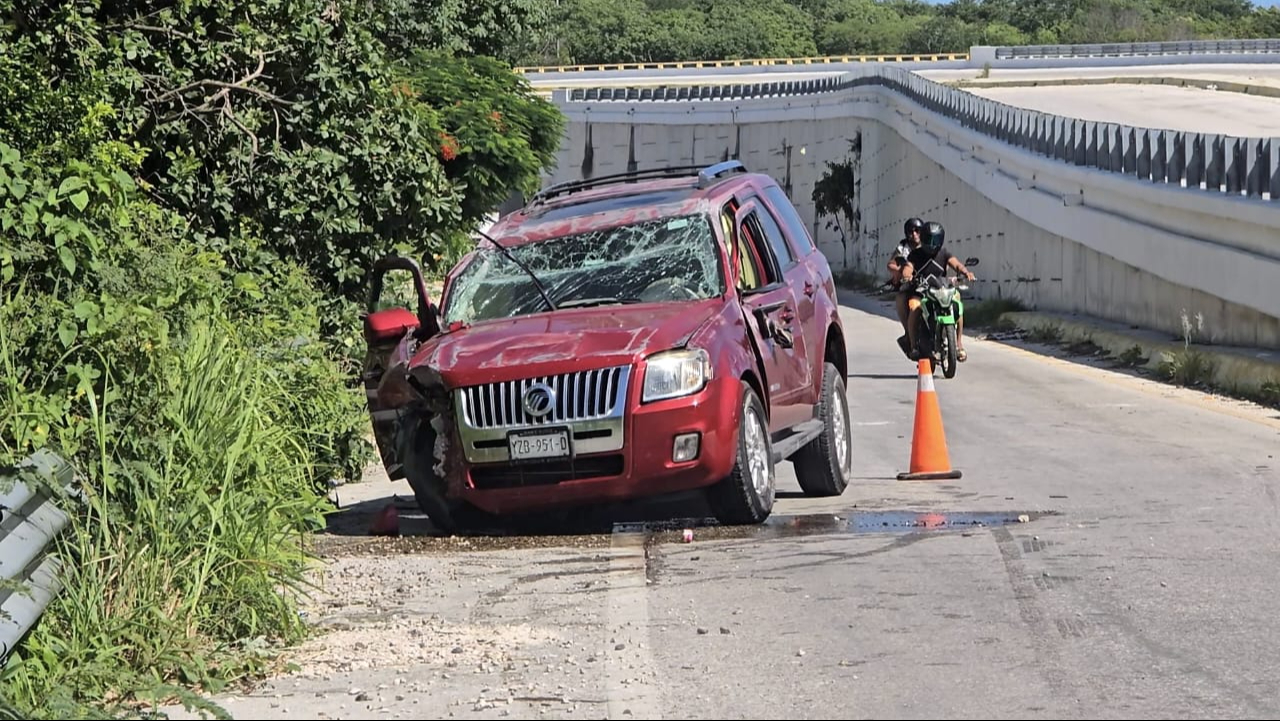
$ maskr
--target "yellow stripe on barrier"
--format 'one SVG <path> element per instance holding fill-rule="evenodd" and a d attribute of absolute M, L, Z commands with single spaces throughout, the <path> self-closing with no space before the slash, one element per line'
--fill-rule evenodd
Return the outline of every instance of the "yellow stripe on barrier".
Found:
<path fill-rule="evenodd" d="M 897 62 L 928 62 L 966 60 L 970 57 L 968 52 L 960 53 L 917 55 L 859 55 L 783 58 L 770 58 L 661 62 L 640 62 L 582 65 L 546 66 L 522 66 L 514 68 L 515 72 L 523 74 L 538 73 L 563 73 L 640 70 L 693 69 L 788 65 L 819 65 L 870 62 L 892 63 Z"/>

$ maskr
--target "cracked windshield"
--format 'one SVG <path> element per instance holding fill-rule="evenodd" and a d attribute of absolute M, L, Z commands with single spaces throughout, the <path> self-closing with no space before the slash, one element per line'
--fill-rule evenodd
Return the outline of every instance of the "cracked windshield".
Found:
<path fill-rule="evenodd" d="M 716 244 L 708 218 L 701 213 L 646 221 L 512 247 L 509 252 L 538 277 L 558 309 L 601 304 L 703 300 L 722 293 L 723 284 Z M 445 315 L 446 322 L 474 322 L 530 314 L 548 310 L 532 279 L 499 250 L 485 241 L 484 248 L 457 278 Z"/>

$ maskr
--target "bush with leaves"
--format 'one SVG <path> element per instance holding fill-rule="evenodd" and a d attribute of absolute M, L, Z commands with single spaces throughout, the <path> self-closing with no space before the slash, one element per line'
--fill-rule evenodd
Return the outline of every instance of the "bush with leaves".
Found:
<path fill-rule="evenodd" d="M 392 250 L 447 262 L 477 219 L 514 190 L 532 190 L 560 140 L 560 115 L 500 62 L 412 52 L 404 45 L 433 13 L 424 2 L 398 24 L 356 2 L 253 0 L 105 3 L 94 0 L 0 1 L 0 464 L 49 448 L 75 461 L 85 492 L 56 548 L 66 557 L 65 587 L 0 675 L 0 694 L 22 707 L 55 716 L 85 715 L 84 705 L 178 691 L 172 684 L 214 688 L 271 664 L 273 644 L 297 639 L 303 630 L 293 603 L 306 563 L 305 535 L 323 521 L 324 498 L 313 489 L 334 477 L 357 478 L 368 453 L 368 422 L 352 359 L 358 356 L 357 306 L 371 260 Z M 469 46 L 500 42 L 476 28 Z"/>
<path fill-rule="evenodd" d="M 13 30 L 0 47 L 61 82 L 92 85 L 119 112 L 108 127 L 112 135 L 150 149 L 138 175 L 154 198 L 191 220 L 199 240 L 213 246 L 250 228 L 275 255 L 299 260 L 336 299 L 324 318 L 331 332 L 349 331 L 352 314 L 340 304 L 359 300 L 371 262 L 393 250 L 431 259 L 475 225 L 476 208 L 492 205 L 489 199 L 535 183 L 561 141 L 556 110 L 497 62 L 452 61 L 448 54 L 418 55 L 417 42 L 443 42 L 425 23 L 461 9 L 405 0 L 392 4 L 406 12 L 370 11 L 366 3 L 323 1 L 192 0 L 180 9 L 161 2 L 114 4 L 72 0 L 47 0 L 17 4 L 0 0 L 0 11 L 15 18 Z M 453 107 L 460 101 L 470 110 L 486 105 L 510 118 L 508 124 L 468 130 L 472 140 L 455 148 L 440 140 L 459 131 L 441 122 L 448 113 L 456 124 L 466 120 Z M 439 80 L 461 70 L 461 80 L 446 84 L 461 95 L 430 89 L 426 100 L 404 91 L 405 66 L 415 77 Z M 534 2 L 492 11 L 491 25 L 501 28 L 503 17 L 538 18 Z M 472 167 L 446 169 L 457 153 L 483 158 Z M 502 38 L 473 37 L 462 44 L 490 49 Z"/>
<path fill-rule="evenodd" d="M 44 448 L 75 460 L 87 499 L 78 512 L 56 546 L 66 559 L 63 590 L 3 673 L 6 696 L 31 709 L 48 708 L 57 689 L 73 700 L 142 691 L 164 681 L 210 684 L 253 670 L 237 647 L 243 637 L 290 641 L 301 631 L 292 598 L 279 590 L 301 584 L 305 558 L 301 536 L 322 522 L 323 496 L 314 492 L 314 484 L 353 470 L 342 465 L 349 455 L 341 445 L 365 433 L 360 397 L 344 387 L 342 372 L 319 339 L 318 293 L 301 268 L 276 259 L 256 273 L 230 267 L 219 252 L 194 251 L 187 222 L 142 195 L 127 168 L 109 164 L 111 157 L 139 158 L 116 140 L 92 138 L 110 113 L 95 105 L 72 136 L 88 140 L 84 154 L 95 162 L 69 160 L 62 166 L 29 163 L 15 148 L 0 142 L 0 463 L 11 463 Z M 43 157 L 57 158 L 56 148 L 45 147 Z M 252 245 L 242 240 L 242 255 L 252 255 Z"/>

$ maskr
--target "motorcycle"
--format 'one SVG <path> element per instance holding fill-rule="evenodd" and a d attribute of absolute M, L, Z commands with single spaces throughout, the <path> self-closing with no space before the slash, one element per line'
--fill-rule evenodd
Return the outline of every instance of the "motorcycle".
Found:
<path fill-rule="evenodd" d="M 957 293 L 970 289 L 968 285 L 946 276 L 932 275 L 915 281 L 916 291 L 921 299 L 921 309 L 915 334 L 918 358 L 929 358 L 931 371 L 936 372 L 938 365 L 942 366 L 944 377 L 951 380 L 958 370 L 958 320 Z M 978 265 L 978 258 L 968 258 L 964 264 L 970 267 Z"/>

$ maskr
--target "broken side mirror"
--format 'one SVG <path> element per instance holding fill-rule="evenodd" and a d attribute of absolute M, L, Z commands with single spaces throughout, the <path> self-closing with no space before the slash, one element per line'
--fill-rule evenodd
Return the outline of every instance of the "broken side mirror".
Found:
<path fill-rule="evenodd" d="M 370 295 L 364 322 L 366 341 L 372 345 L 394 344 L 408 332 L 413 332 L 421 341 L 439 333 L 439 323 L 435 308 L 431 302 L 420 266 L 413 259 L 399 256 L 390 256 L 379 260 L 374 264 L 370 281 Z M 404 270 L 409 272 L 413 279 L 418 305 L 416 314 L 403 307 L 396 307 L 378 310 L 386 275 L 390 270 Z"/>

